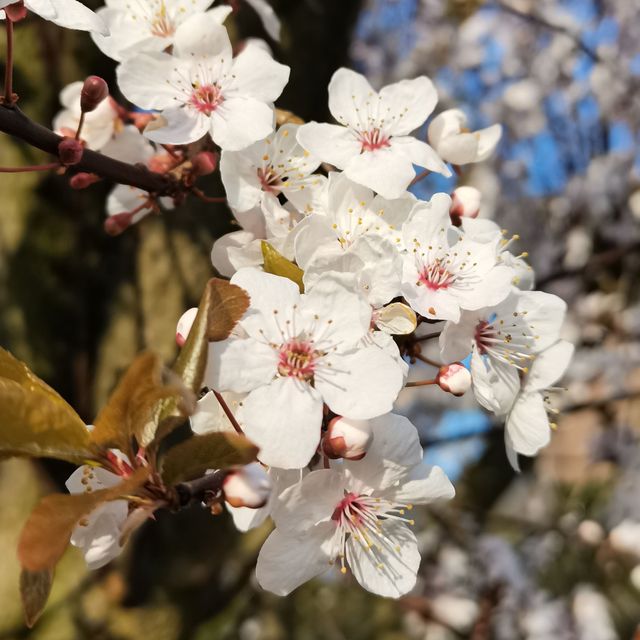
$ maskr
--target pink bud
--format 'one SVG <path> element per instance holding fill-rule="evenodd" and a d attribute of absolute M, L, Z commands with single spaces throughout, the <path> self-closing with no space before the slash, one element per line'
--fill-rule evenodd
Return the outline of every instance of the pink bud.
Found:
<path fill-rule="evenodd" d="M 100 77 L 93 75 L 86 78 L 81 91 L 80 103 L 82 112 L 86 113 L 95 110 L 100 103 L 109 95 L 109 90 L 106 81 Z"/>
<path fill-rule="evenodd" d="M 271 493 L 272 484 L 268 475 L 259 463 L 252 463 L 239 469 L 230 471 L 224 480 L 222 488 L 226 502 L 233 507 L 240 507 L 259 508 L 265 505 Z"/>
<path fill-rule="evenodd" d="M 437 384 L 445 391 L 450 393 L 455 396 L 462 396 L 471 387 L 471 375 L 468 369 L 459 363 L 454 363 L 440 368 L 436 378 Z"/>
<path fill-rule="evenodd" d="M 182 315 L 178 321 L 176 329 L 176 342 L 180 348 L 185 344 L 192 326 L 197 314 L 198 309 L 195 307 L 189 309 Z"/>
<path fill-rule="evenodd" d="M 77 164 L 82 158 L 84 147 L 80 141 L 73 138 L 65 138 L 58 144 L 58 155 L 61 162 L 64 166 L 69 166 Z"/>
<path fill-rule="evenodd" d="M 216 153 L 204 151 L 197 154 L 195 156 L 192 160 L 192 175 L 197 176 L 202 176 L 210 174 L 216 170 L 218 162 L 218 156 Z"/>
<path fill-rule="evenodd" d="M 452 194 L 452 202 L 450 213 L 455 225 L 456 218 L 466 217 L 477 218 L 481 203 L 481 194 L 479 190 L 470 186 L 461 186 L 454 190 Z"/>
<path fill-rule="evenodd" d="M 28 12 L 22 0 L 18 1 L 8 5 L 4 9 L 6 16 L 6 18 L 12 22 L 17 22 L 25 18 Z"/>
<path fill-rule="evenodd" d="M 102 179 L 97 175 L 92 173 L 84 172 L 80 172 L 71 177 L 70 182 L 71 188 L 78 190 L 84 189 L 93 184 L 100 181 Z"/>
<path fill-rule="evenodd" d="M 105 220 L 104 227 L 106 233 L 112 236 L 116 236 L 120 234 L 132 224 L 133 214 L 126 212 L 122 212 L 110 216 Z"/>
<path fill-rule="evenodd" d="M 355 420 L 342 417 L 336 417 L 331 420 L 322 442 L 322 449 L 325 455 L 332 459 L 344 458 L 351 460 L 357 460 L 364 457 L 371 443 L 373 437 L 370 422 L 366 420 Z"/>

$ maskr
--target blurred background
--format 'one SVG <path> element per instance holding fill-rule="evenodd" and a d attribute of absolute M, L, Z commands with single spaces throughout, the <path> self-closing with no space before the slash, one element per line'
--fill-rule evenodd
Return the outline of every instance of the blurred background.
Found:
<path fill-rule="evenodd" d="M 469 115 L 472 130 L 499 121 L 505 130 L 496 156 L 451 180 L 431 176 L 414 187 L 421 198 L 465 183 L 483 192 L 482 213 L 521 238 L 519 245 L 537 272 L 537 288 L 562 296 L 570 305 L 564 336 L 578 347 L 557 405 L 561 410 L 551 445 L 516 476 L 505 459 L 502 428 L 479 410 L 471 397 L 456 399 L 431 388 L 405 390 L 398 405 L 420 429 L 427 461 L 444 466 L 459 492 L 452 504 L 416 513 L 423 562 L 415 592 L 397 602 L 370 596 L 347 577 L 310 582 L 285 600 L 260 591 L 252 577 L 256 556 L 268 526 L 243 536 L 235 532 L 229 518 L 194 508 L 176 515 L 163 514 L 140 530 L 121 558 L 98 572 L 88 573 L 78 551 L 70 550 L 59 567 L 50 604 L 34 631 L 23 628 L 18 594 L 15 546 L 20 528 L 40 495 L 62 487 L 71 466 L 15 459 L 0 463 L 0 639 L 84 640 L 328 639 L 610 640 L 640 638 L 640 155 L 640 3 L 624 0 L 272 0 L 283 23 L 282 44 L 270 42 L 276 57 L 292 67 L 291 81 L 278 104 L 307 120 L 328 118 L 326 86 L 333 70 L 345 64 L 366 74 L 374 86 L 427 73 L 440 92 L 439 110 L 459 106 Z M 103 233 L 106 184 L 72 192 L 63 176 L 2 173 L 0 180 L 0 341 L 59 391 L 89 424 L 125 367 L 142 347 L 150 347 L 169 361 L 175 356 L 174 325 L 184 309 L 197 303 L 204 283 L 213 273 L 209 256 L 214 238 L 232 229 L 227 208 L 192 200 L 164 216 L 152 217 L 115 239 Z M 14 84 L 23 110 L 43 125 L 51 122 L 62 86 L 91 74 L 103 75 L 115 92 L 114 67 L 83 33 L 66 31 L 32 17 L 16 28 L 17 66 Z M 46 157 L 3 136 L 0 140 L 0 167 L 44 162 Z M 243 1 L 228 24 L 234 37 L 266 37 L 256 14 Z M 223 193 L 214 179 L 207 191 Z"/>

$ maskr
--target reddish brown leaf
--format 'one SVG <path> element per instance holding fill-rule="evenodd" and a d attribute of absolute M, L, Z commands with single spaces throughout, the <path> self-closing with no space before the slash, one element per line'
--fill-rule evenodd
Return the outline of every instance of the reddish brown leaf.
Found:
<path fill-rule="evenodd" d="M 51 590 L 53 579 L 53 570 L 49 569 L 41 571 L 33 572 L 26 570 L 22 570 L 20 577 L 20 591 L 25 617 L 25 622 L 28 628 L 32 628 L 42 613 L 48 599 Z"/>

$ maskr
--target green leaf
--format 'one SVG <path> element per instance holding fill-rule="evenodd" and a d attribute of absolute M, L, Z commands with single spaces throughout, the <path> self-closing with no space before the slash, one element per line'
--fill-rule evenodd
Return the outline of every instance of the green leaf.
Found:
<path fill-rule="evenodd" d="M 241 288 L 222 279 L 214 278 L 208 281 L 199 305 L 197 314 L 186 341 L 172 369 L 181 379 L 185 386 L 195 394 L 200 392 L 207 364 L 209 341 L 219 341 L 227 338 L 250 304 L 249 295 Z M 156 440 L 160 440 L 171 432 L 182 420 L 184 416 L 171 398 L 161 404 L 158 419 L 160 423 Z"/>
<path fill-rule="evenodd" d="M 97 491 L 79 494 L 55 494 L 44 497 L 31 513 L 21 532 L 18 544 L 18 558 L 24 570 L 35 573 L 53 569 L 67 548 L 73 530 L 80 520 L 89 514 L 102 503 L 118 499 L 136 492 L 148 478 L 150 472 L 149 468 L 140 468 L 118 485 Z"/>
<path fill-rule="evenodd" d="M 0 458 L 15 455 L 58 458 L 76 463 L 80 463 L 96 457 L 97 453 L 91 442 L 89 433 L 83 421 L 63 398 L 30 371 L 28 367 L 5 350 L 0 348 Z"/>
<path fill-rule="evenodd" d="M 209 469 L 222 469 L 237 465 L 243 465 L 255 461 L 258 448 L 245 437 L 239 434 L 227 432 L 215 432 L 202 435 L 196 435 L 181 443 L 169 450 L 163 460 L 162 477 L 166 485 L 170 485 L 202 476 Z"/>
<path fill-rule="evenodd" d="M 265 272 L 284 277 L 290 279 L 298 285 L 301 293 L 305 292 L 304 291 L 303 277 L 304 273 L 302 269 L 294 263 L 286 258 L 281 254 L 271 245 L 265 241 L 261 241 L 261 246 L 264 264 L 263 267 Z"/>
<path fill-rule="evenodd" d="M 26 570 L 22 570 L 20 577 L 20 591 L 25 617 L 25 621 L 28 628 L 32 628 L 40 616 L 47 602 L 51 589 L 53 581 L 53 569 L 47 569 L 34 572 Z"/>
<path fill-rule="evenodd" d="M 165 369 L 158 356 L 149 351 L 139 355 L 130 366 L 96 419 L 94 429 L 91 434 L 92 440 L 101 447 L 115 447 L 128 452 L 132 437 L 142 446 L 146 446 L 152 441 L 161 420 L 160 409 L 164 402 L 171 401 L 179 416 L 187 416 L 195 407 L 195 399 L 192 393 L 182 385 L 181 381 L 174 375 L 170 385 L 165 383 Z"/>

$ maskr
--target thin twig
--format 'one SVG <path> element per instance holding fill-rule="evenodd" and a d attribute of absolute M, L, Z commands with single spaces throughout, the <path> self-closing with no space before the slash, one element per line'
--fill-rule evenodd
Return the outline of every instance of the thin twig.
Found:
<path fill-rule="evenodd" d="M 39 165 L 34 165 L 18 167 L 0 167 L 0 173 L 20 173 L 42 171 L 57 169 L 63 166 L 58 162 L 51 163 Z"/>
<path fill-rule="evenodd" d="M 243 435 L 243 431 L 229 407 L 221 394 L 213 389 L 214 394 L 221 406 L 227 417 L 238 434 Z"/>
<path fill-rule="evenodd" d="M 404 387 L 417 387 L 433 385 L 437 384 L 437 382 L 434 378 L 433 380 L 426 380 L 411 382 L 407 382 Z"/>

